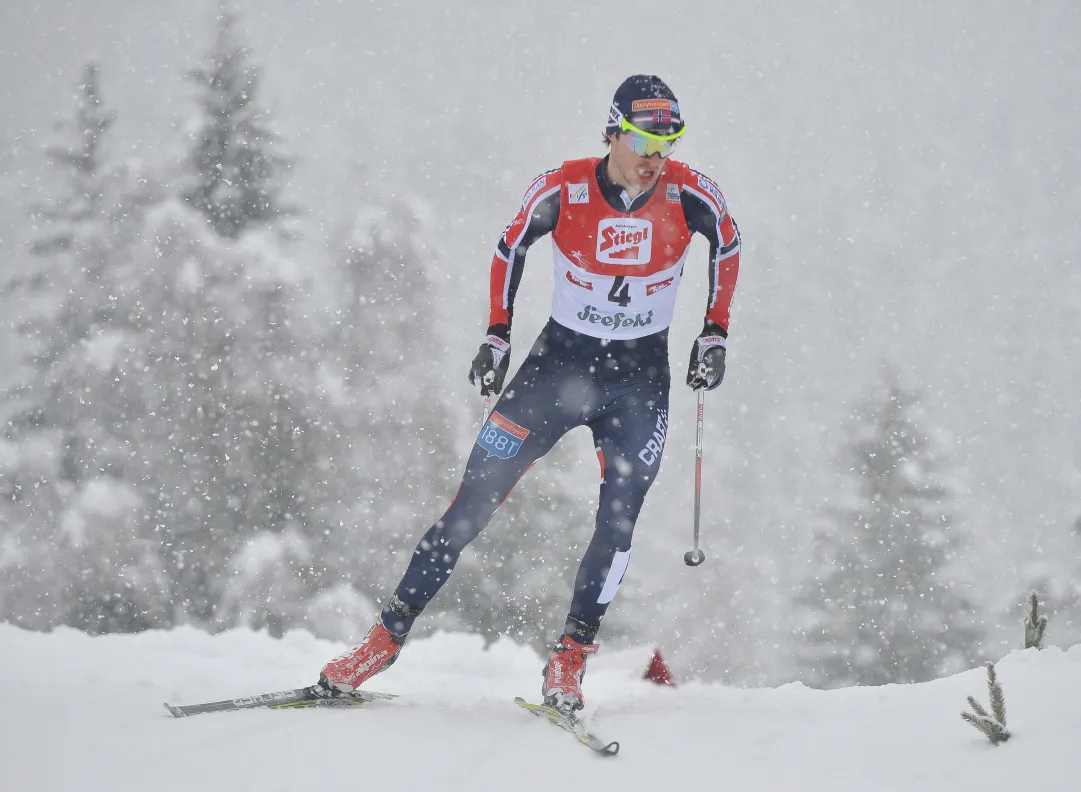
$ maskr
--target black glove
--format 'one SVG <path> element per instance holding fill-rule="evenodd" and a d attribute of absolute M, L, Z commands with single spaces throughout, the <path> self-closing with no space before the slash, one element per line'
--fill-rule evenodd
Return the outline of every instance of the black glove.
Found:
<path fill-rule="evenodd" d="M 687 377 L 687 385 L 697 392 L 703 388 L 710 392 L 721 384 L 725 373 L 726 337 L 719 332 L 719 326 L 707 322 L 705 329 L 696 339 L 692 346 Z"/>
<path fill-rule="evenodd" d="M 469 374 L 469 381 L 476 386 L 480 394 L 484 396 L 500 393 L 509 367 L 510 357 L 510 342 L 501 337 L 490 332 L 485 338 L 472 362 Z"/>

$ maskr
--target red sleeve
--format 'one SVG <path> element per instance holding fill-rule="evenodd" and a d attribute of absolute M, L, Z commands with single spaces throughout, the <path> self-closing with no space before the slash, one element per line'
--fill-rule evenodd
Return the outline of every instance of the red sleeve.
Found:
<path fill-rule="evenodd" d="M 555 169 L 541 175 L 535 179 L 526 192 L 519 211 L 500 237 L 491 263 L 489 296 L 490 302 L 489 328 L 501 325 L 506 327 L 508 337 L 513 314 L 513 304 L 524 266 L 526 252 L 531 244 L 540 237 L 554 230 L 558 217 L 561 180 L 561 169 Z"/>
<path fill-rule="evenodd" d="M 708 280 L 709 290 L 705 321 L 718 325 L 727 334 L 730 317 L 730 311 L 738 277 L 740 258 L 740 236 L 738 228 L 730 214 L 724 197 L 715 183 L 703 174 L 689 168 L 683 186 L 683 207 L 690 231 L 702 234 L 710 241 L 710 250 Z"/>
<path fill-rule="evenodd" d="M 730 214 L 726 211 L 718 225 L 720 242 L 716 255 L 710 261 L 710 273 L 711 291 L 707 309 L 706 320 L 714 322 L 727 330 L 729 326 L 731 305 L 737 283 L 740 260 L 740 240 L 738 230 Z"/>
<path fill-rule="evenodd" d="M 489 326 L 505 325 L 509 329 L 511 322 L 512 302 L 509 286 L 510 282 L 510 265 L 497 253 L 493 256 L 490 275 L 490 303 Z"/>

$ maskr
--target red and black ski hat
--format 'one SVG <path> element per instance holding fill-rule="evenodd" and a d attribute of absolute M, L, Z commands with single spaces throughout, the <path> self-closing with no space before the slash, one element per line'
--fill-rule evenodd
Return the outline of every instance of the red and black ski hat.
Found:
<path fill-rule="evenodd" d="M 631 124 L 641 130 L 659 135 L 671 135 L 680 131 L 684 126 L 676 96 L 662 79 L 654 75 L 633 75 L 625 80 L 617 89 L 613 98 L 605 131 L 606 135 L 620 132 L 624 117 Z"/>

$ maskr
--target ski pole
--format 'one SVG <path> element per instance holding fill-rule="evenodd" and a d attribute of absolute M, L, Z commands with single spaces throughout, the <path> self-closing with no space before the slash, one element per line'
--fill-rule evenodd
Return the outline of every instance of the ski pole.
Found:
<path fill-rule="evenodd" d="M 487 422 L 491 411 L 492 401 L 491 391 L 485 396 L 484 410 L 482 420 L 482 425 Z M 485 376 L 484 381 L 489 387 L 494 380 L 495 376 L 494 372 L 489 371 Z"/>
<path fill-rule="evenodd" d="M 694 519 L 693 550 L 684 554 L 684 563 L 689 566 L 698 566 L 704 561 L 705 557 L 699 547 L 702 475 L 703 440 L 704 412 L 704 389 L 699 389 L 698 394 L 697 421 Z"/>

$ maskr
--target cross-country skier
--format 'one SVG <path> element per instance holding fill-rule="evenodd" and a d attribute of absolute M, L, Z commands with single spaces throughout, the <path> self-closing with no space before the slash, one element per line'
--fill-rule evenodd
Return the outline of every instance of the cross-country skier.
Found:
<path fill-rule="evenodd" d="M 468 374 L 482 395 L 501 393 L 510 360 L 513 307 L 529 246 L 551 232 L 555 258 L 552 316 L 481 430 L 467 464 L 458 493 L 444 515 L 422 537 L 401 580 L 363 643 L 325 665 L 319 682 L 329 691 L 349 692 L 395 662 L 415 620 L 447 580 L 464 548 L 482 531 L 523 473 L 568 431 L 584 424 L 592 431 L 602 472 L 595 532 L 581 562 L 565 626 L 544 667 L 544 703 L 571 712 L 583 706 L 581 685 L 586 657 L 599 649 L 594 637 L 628 567 L 633 529 L 647 492 L 657 475 L 667 433 L 669 388 L 668 331 L 693 232 L 709 239 L 709 286 L 704 327 L 692 346 L 686 382 L 693 390 L 717 388 L 724 375 L 730 306 L 738 274 L 740 237 L 720 190 L 710 178 L 669 157 L 686 130 L 676 96 L 658 76 L 634 75 L 623 82 L 614 95 L 604 135 L 608 156 L 568 161 L 536 178 L 526 191 L 521 208 L 499 240 L 491 266 L 489 327 Z"/>

